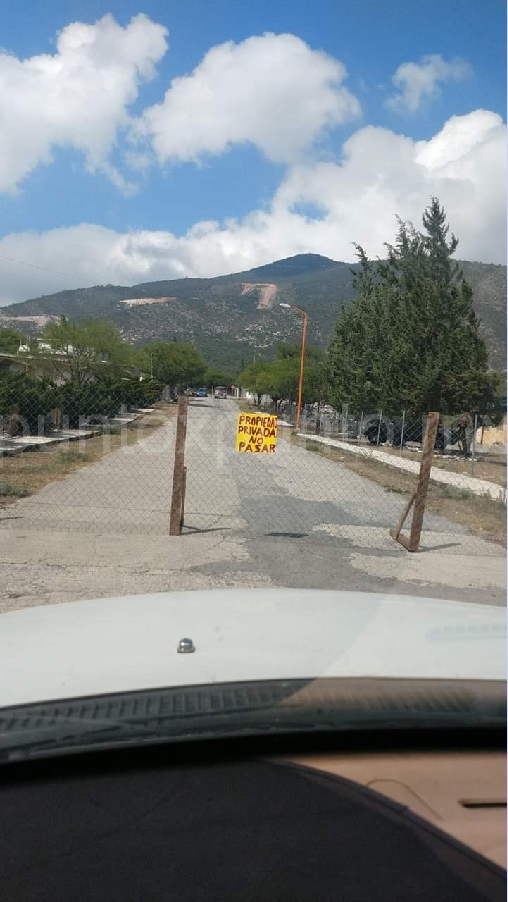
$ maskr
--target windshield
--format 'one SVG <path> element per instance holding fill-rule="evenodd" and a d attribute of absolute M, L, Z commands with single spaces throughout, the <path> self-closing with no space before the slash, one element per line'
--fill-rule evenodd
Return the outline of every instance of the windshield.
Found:
<path fill-rule="evenodd" d="M 328 3 L 256 4 L 208 3 L 93 6 L 84 4 L 72 12 L 49 0 L 34 18 L 8 0 L 0 52 L 0 192 L 0 546 L 0 709 L 183 687 L 322 680 L 497 682 L 505 679 L 506 591 L 506 409 L 505 12 L 500 3 Z M 273 707 L 262 711 L 265 725 L 278 716 Z"/>

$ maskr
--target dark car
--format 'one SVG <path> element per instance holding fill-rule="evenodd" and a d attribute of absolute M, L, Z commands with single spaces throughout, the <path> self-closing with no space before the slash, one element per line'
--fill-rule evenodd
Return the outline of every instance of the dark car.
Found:
<path fill-rule="evenodd" d="M 204 397 L 208 397 L 208 393 L 207 388 L 203 387 L 196 390 L 195 395 L 196 397 L 200 397 L 200 398 Z"/>
<path fill-rule="evenodd" d="M 396 447 L 404 446 L 408 442 L 422 443 L 424 435 L 424 424 L 420 421 L 404 424 L 400 421 L 391 423 L 371 421 L 364 430 L 364 434 L 372 445 L 389 443 Z M 457 430 L 445 427 L 441 422 L 438 428 L 434 447 L 436 451 L 443 452 L 447 446 L 456 444 L 458 437 Z"/>

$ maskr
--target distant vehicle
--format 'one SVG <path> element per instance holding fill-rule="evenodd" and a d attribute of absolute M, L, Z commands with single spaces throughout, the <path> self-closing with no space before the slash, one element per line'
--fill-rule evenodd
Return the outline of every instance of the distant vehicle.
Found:
<path fill-rule="evenodd" d="M 214 392 L 214 398 L 217 399 L 226 399 L 227 397 L 227 390 L 225 386 L 216 386 Z"/>
<path fill-rule="evenodd" d="M 195 393 L 193 389 L 188 388 L 184 391 L 184 395 L 187 397 L 191 397 L 195 395 Z"/>
<path fill-rule="evenodd" d="M 405 446 L 406 442 L 422 443 L 424 434 L 423 422 L 404 425 L 400 422 L 393 423 L 390 437 L 386 422 L 371 422 L 366 426 L 364 433 L 370 444 L 383 444 L 389 442 L 395 447 Z M 438 427 L 435 443 L 435 451 L 443 453 L 447 445 L 453 445 L 457 442 L 458 434 L 456 429 L 446 429 L 441 422 Z"/>
<path fill-rule="evenodd" d="M 208 397 L 208 393 L 207 388 L 203 387 L 196 390 L 195 395 L 197 397 Z"/>

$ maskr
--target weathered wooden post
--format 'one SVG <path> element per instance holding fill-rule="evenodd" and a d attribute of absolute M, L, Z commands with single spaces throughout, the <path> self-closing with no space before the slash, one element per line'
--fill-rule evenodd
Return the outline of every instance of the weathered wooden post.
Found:
<path fill-rule="evenodd" d="M 181 535 L 183 523 L 186 476 L 185 459 L 185 443 L 187 426 L 188 404 L 188 397 L 180 396 L 178 403 L 178 407 L 176 431 L 171 510 L 170 511 L 170 522 L 169 535 L 174 536 Z"/>
<path fill-rule="evenodd" d="M 422 456 L 419 475 L 416 491 L 409 501 L 395 529 L 390 530 L 390 535 L 409 551 L 414 552 L 418 550 L 419 546 L 424 517 L 426 500 L 430 475 L 439 420 L 439 412 L 430 412 L 427 417 L 427 422 L 422 451 Z M 413 515 L 409 539 L 400 534 L 404 522 L 410 510 L 414 504 Z"/>

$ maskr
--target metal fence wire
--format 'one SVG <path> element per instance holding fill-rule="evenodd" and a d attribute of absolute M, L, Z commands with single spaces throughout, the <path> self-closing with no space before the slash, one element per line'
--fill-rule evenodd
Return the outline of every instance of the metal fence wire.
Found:
<path fill-rule="evenodd" d="M 417 483 L 426 418 L 409 420 L 402 411 L 399 418 L 388 418 L 380 411 L 353 416 L 347 411 L 305 409 L 298 434 L 294 429 L 294 407 L 282 405 L 277 411 L 277 441 L 275 454 L 240 453 L 235 447 L 238 414 L 243 411 L 257 412 L 249 400 L 215 397 L 190 398 L 184 452 L 186 476 L 183 533 L 215 531 L 224 534 L 239 534 L 248 542 L 260 537 L 297 537 L 305 542 L 386 543 Z M 14 527 L 136 534 L 168 534 L 172 499 L 177 406 L 160 385 L 132 398 L 114 390 L 95 410 L 93 392 L 84 400 L 49 410 L 41 409 L 38 398 L 21 394 L 2 411 L 0 443 L 0 528 Z M 441 418 L 438 429 L 422 536 L 423 546 L 447 545 L 468 553 L 497 554 L 505 539 L 506 469 L 506 435 L 477 418 L 461 426 L 457 418 Z"/>

